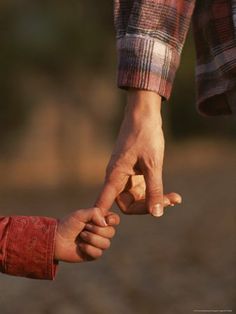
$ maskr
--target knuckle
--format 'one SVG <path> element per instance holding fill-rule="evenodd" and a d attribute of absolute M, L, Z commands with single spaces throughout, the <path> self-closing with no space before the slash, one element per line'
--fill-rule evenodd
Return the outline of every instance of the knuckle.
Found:
<path fill-rule="evenodd" d="M 98 207 L 94 207 L 93 209 L 93 213 L 96 214 L 98 214 L 100 210 L 99 209 Z"/>
<path fill-rule="evenodd" d="M 93 214 L 95 217 L 99 217 L 101 215 L 101 211 L 99 207 L 95 207 L 93 210 Z"/>
<path fill-rule="evenodd" d="M 159 157 L 154 155 L 145 154 L 141 159 L 140 161 L 140 165 L 143 170 L 148 171 L 153 171 L 153 169 L 160 169 L 161 166 L 162 168 L 162 163 Z"/>
<path fill-rule="evenodd" d="M 157 187 L 155 189 L 155 187 L 153 188 L 149 188 L 151 189 L 147 190 L 147 197 L 151 198 L 162 199 L 163 197 L 163 192 L 161 188 Z"/>
<path fill-rule="evenodd" d="M 149 186 L 148 189 L 148 193 L 154 195 L 162 195 L 162 186 L 158 185 L 154 186 Z"/>

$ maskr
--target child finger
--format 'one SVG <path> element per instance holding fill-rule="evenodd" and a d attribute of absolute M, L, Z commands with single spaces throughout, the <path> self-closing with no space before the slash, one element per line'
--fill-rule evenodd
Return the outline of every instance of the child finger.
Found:
<path fill-rule="evenodd" d="M 116 231 L 114 230 L 116 229 L 110 226 L 106 227 L 100 227 L 93 224 L 86 224 L 85 229 L 93 233 L 101 236 L 107 238 L 112 239 L 110 238 L 114 237 Z"/>
<path fill-rule="evenodd" d="M 120 218 L 118 214 L 111 212 L 109 212 L 106 216 L 105 218 L 108 225 L 110 226 L 114 226 L 119 225 L 120 222 Z"/>
<path fill-rule="evenodd" d="M 78 245 L 80 250 L 89 257 L 91 257 L 93 259 L 97 259 L 102 256 L 103 252 L 103 250 L 93 246 L 85 242 L 80 242 Z"/>
<path fill-rule="evenodd" d="M 110 240 L 99 235 L 92 233 L 88 231 L 84 231 L 80 233 L 80 238 L 87 243 L 97 248 L 104 250 L 109 248 L 110 246 Z"/>

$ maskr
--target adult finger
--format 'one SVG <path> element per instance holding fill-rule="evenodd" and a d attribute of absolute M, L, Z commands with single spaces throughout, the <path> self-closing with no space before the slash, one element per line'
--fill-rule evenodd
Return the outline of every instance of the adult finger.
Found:
<path fill-rule="evenodd" d="M 127 212 L 130 208 L 131 205 L 137 202 L 133 194 L 134 193 L 126 192 L 127 191 L 123 192 L 119 195 L 117 196 L 116 201 L 117 204 L 120 209 L 123 213 L 127 214 Z"/>
<path fill-rule="evenodd" d="M 147 209 L 147 207 L 145 199 L 139 199 L 138 197 L 137 201 L 134 196 L 135 194 L 136 193 L 124 192 L 118 196 L 116 200 L 117 204 L 121 210 L 124 214 L 132 215 L 132 214 L 136 215 L 147 214 L 149 213 Z M 172 192 L 173 193 L 165 194 L 163 198 L 163 203 L 164 207 L 172 206 L 181 203 L 181 197 L 179 194 Z"/>
<path fill-rule="evenodd" d="M 182 202 L 182 198 L 180 194 L 173 192 L 169 193 L 164 195 L 164 205 L 165 203 L 165 199 L 168 199 L 170 203 L 169 205 L 173 205 L 171 206 L 175 205 L 183 203 Z"/>
<path fill-rule="evenodd" d="M 128 180 L 128 176 L 115 169 L 116 170 L 113 170 L 111 174 L 108 175 L 106 179 L 102 190 L 97 199 L 94 206 L 98 207 L 105 213 L 111 208 L 116 198 L 124 188 Z"/>
<path fill-rule="evenodd" d="M 146 185 L 146 200 L 147 208 L 149 213 L 156 217 L 158 217 L 162 216 L 164 212 L 163 209 L 163 188 L 162 177 L 162 173 L 161 169 L 154 168 L 156 169 L 144 169 L 143 173 Z"/>

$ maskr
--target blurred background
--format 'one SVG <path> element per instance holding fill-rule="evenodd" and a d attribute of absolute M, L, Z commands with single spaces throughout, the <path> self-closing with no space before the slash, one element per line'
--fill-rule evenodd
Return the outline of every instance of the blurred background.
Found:
<path fill-rule="evenodd" d="M 235 239 L 236 223 L 236 146 L 236 119 L 231 117 L 206 118 L 199 115 L 195 107 L 194 76 L 194 48 L 190 31 L 183 53 L 182 62 L 177 75 L 171 101 L 162 105 L 166 138 L 166 151 L 164 175 L 166 191 L 178 191 L 185 198 L 182 206 L 167 210 L 163 219 L 156 220 L 151 217 L 122 217 L 121 225 L 111 248 L 99 262 L 76 265 L 61 265 L 55 282 L 43 282 L 0 275 L 0 305 L 2 314 L 24 313 L 45 314 L 161 313 L 166 314 L 191 313 L 195 310 L 212 309 L 236 310 L 236 243 Z M 116 88 L 116 57 L 115 40 L 112 17 L 112 1 L 99 0 L 99 5 L 90 0 L 84 1 L 56 1 L 0 0 L 0 102 L 0 201 L 1 215 L 43 215 L 61 217 L 73 209 L 92 205 L 102 185 L 105 169 L 122 119 L 125 102 L 125 92 Z"/>

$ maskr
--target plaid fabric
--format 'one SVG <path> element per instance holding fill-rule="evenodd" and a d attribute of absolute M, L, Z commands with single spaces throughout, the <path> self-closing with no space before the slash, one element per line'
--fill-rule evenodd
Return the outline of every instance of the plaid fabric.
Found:
<path fill-rule="evenodd" d="M 232 102 L 229 101 L 228 92 L 236 89 L 236 4 L 236 0 L 206 0 L 196 2 L 196 9 L 193 17 L 194 35 L 196 44 L 197 60 L 196 71 L 197 93 L 197 98 L 199 110 L 207 115 L 230 114 L 234 111 Z"/>
<path fill-rule="evenodd" d="M 118 86 L 125 89 L 130 87 L 149 90 L 157 92 L 165 99 L 169 99 L 176 71 L 179 65 L 181 53 L 193 14 L 194 33 L 197 56 L 196 74 L 197 88 L 197 102 L 200 111 L 208 115 L 227 114 L 232 114 L 226 93 L 236 87 L 236 41 L 235 37 L 236 31 L 236 0 L 206 0 L 202 1 L 188 0 L 114 0 L 114 18 L 117 37 L 118 59 Z"/>

